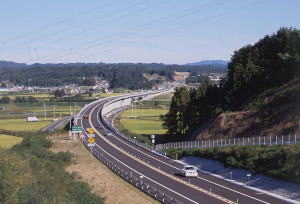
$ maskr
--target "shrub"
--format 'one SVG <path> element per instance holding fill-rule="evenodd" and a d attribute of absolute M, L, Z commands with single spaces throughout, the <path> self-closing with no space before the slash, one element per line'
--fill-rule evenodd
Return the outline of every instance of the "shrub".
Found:
<path fill-rule="evenodd" d="M 213 159 L 218 161 L 224 164 L 224 166 L 228 166 L 250 170 L 254 173 L 261 173 L 266 175 L 272 177 L 300 184 L 300 145 L 284 145 L 282 146 L 245 146 L 223 147 L 218 147 L 207 149 L 167 149 L 165 152 L 172 158 L 178 157 L 179 158 L 183 156 L 197 156 L 209 159 Z"/>

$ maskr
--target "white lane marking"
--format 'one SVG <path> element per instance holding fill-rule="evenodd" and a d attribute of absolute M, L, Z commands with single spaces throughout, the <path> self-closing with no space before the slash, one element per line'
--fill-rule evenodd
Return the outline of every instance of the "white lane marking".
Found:
<path fill-rule="evenodd" d="M 120 148 L 116 145 L 110 141 L 96 130 L 94 131 L 105 141 L 111 146 L 136 161 L 156 171 L 161 174 L 166 176 L 176 181 L 186 185 L 201 192 L 210 196 L 218 199 L 226 203 L 233 203 L 232 201 L 221 196 L 210 192 L 204 189 L 194 185 L 190 183 L 180 179 L 172 175 L 171 177 L 169 174 L 169 173 L 160 170 L 153 166 L 152 166 L 141 160 L 141 161 L 136 158 Z M 94 112 L 94 111 L 98 106 L 96 105 L 91 111 L 89 114 L 89 123 L 92 128 L 94 128 L 92 121 L 92 116 Z"/>
<path fill-rule="evenodd" d="M 199 179 L 215 185 L 223 188 L 236 193 L 252 199 L 266 204 L 270 204 L 270 203 L 259 199 L 249 195 L 243 193 L 230 188 L 214 182 L 198 176 L 197 178 Z M 164 164 L 169 166 L 175 169 L 179 170 L 179 168 L 172 166 L 172 165 L 158 159 L 141 151 L 140 150 L 133 147 L 128 144 L 120 139 L 121 138 L 115 137 L 114 137 L 124 144 L 141 153 L 159 162 L 164 163 Z M 100 107 L 97 112 L 97 122 L 100 123 L 99 119 Z M 102 104 L 99 104 L 95 106 L 97 107 L 101 105 Z"/>
<path fill-rule="evenodd" d="M 108 155 L 113 158 L 117 161 L 131 170 L 139 174 L 145 178 L 146 178 L 156 184 L 176 194 L 186 199 L 187 200 L 191 201 L 190 202 L 198 204 L 199 203 L 195 201 L 175 191 L 161 184 L 150 178 L 138 171 L 132 168 L 121 161 L 112 155 L 102 148 L 95 142 L 96 146 L 99 148 Z M 86 134 L 87 134 L 86 130 L 83 128 L 83 129 L 85 133 Z M 81 119 L 81 126 L 83 127 L 83 124 Z M 84 113 L 86 112 L 85 110 Z"/>

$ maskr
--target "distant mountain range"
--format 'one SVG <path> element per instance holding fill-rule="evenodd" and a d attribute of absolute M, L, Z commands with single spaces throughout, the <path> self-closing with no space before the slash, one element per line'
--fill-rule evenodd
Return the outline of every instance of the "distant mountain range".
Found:
<path fill-rule="evenodd" d="M 10 61 L 0 61 L 0 66 L 4 67 L 15 68 L 23 68 L 28 66 L 27 64 L 23 63 L 18 63 Z"/>
<path fill-rule="evenodd" d="M 37 67 L 47 66 L 51 67 L 52 66 L 60 66 L 65 65 L 69 66 L 76 65 L 102 65 L 107 63 L 105 63 L 99 62 L 101 63 L 70 63 L 66 64 L 60 63 L 56 63 L 52 64 L 52 63 L 41 64 L 37 63 L 32 65 L 29 65 L 25 63 L 20 63 L 9 61 L 0 61 L 0 66 L 4 67 L 13 68 L 17 68 L 34 67 L 39 66 Z M 202 61 L 184 64 L 183 66 L 205 66 L 226 68 L 229 62 L 230 61 L 220 60 L 204 60 Z M 130 65 L 135 64 L 144 64 L 142 63 L 115 63 L 118 64 L 126 64 Z M 153 64 L 154 66 L 157 65 L 165 65 L 161 63 L 160 64 L 156 63 L 145 63 L 149 65 Z"/>
<path fill-rule="evenodd" d="M 230 61 L 220 60 L 204 60 L 202 61 L 190 63 L 185 64 L 185 65 L 190 66 L 196 66 L 205 65 L 220 66 L 227 66 L 229 62 Z"/>

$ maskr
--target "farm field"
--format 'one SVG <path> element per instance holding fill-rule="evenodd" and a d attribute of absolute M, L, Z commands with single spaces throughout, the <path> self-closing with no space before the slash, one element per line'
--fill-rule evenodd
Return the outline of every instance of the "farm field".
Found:
<path fill-rule="evenodd" d="M 101 98 L 105 98 L 109 97 L 122 95 L 127 94 L 129 93 L 101 93 L 100 96 Z"/>
<path fill-rule="evenodd" d="M 153 100 L 150 101 L 169 101 L 167 102 L 171 101 L 172 97 L 174 94 L 172 93 L 165 93 L 167 94 L 162 94 L 157 96 L 151 99 Z"/>
<path fill-rule="evenodd" d="M 0 130 L 13 131 L 38 131 L 44 127 L 51 124 L 53 122 L 50 120 L 41 120 L 37 122 L 28 122 L 27 123 L 26 118 L 15 118 L 11 119 L 0 119 Z"/>
<path fill-rule="evenodd" d="M 120 122 L 124 128 L 125 128 L 136 134 L 165 134 L 166 130 L 162 127 L 162 122 L 159 117 L 164 114 L 166 113 L 166 111 L 158 109 L 136 109 L 136 111 L 134 111 L 134 116 L 136 113 L 136 117 L 130 117 L 132 116 L 132 112 L 131 110 L 127 110 L 122 113 L 120 117 L 121 117 Z"/>
<path fill-rule="evenodd" d="M 0 147 L 3 148 L 9 148 L 22 141 L 22 138 L 20 137 L 13 136 L 2 134 L 0 134 Z"/>

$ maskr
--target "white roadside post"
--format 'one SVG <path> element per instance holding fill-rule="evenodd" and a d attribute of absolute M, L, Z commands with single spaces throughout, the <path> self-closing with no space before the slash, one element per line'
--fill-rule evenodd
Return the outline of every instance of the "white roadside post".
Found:
<path fill-rule="evenodd" d="M 151 139 L 153 147 L 154 150 L 155 147 L 155 135 L 151 135 Z"/>
<path fill-rule="evenodd" d="M 248 182 L 249 183 L 251 175 L 252 174 L 247 174 L 247 175 L 248 180 L 247 178 Z"/>

